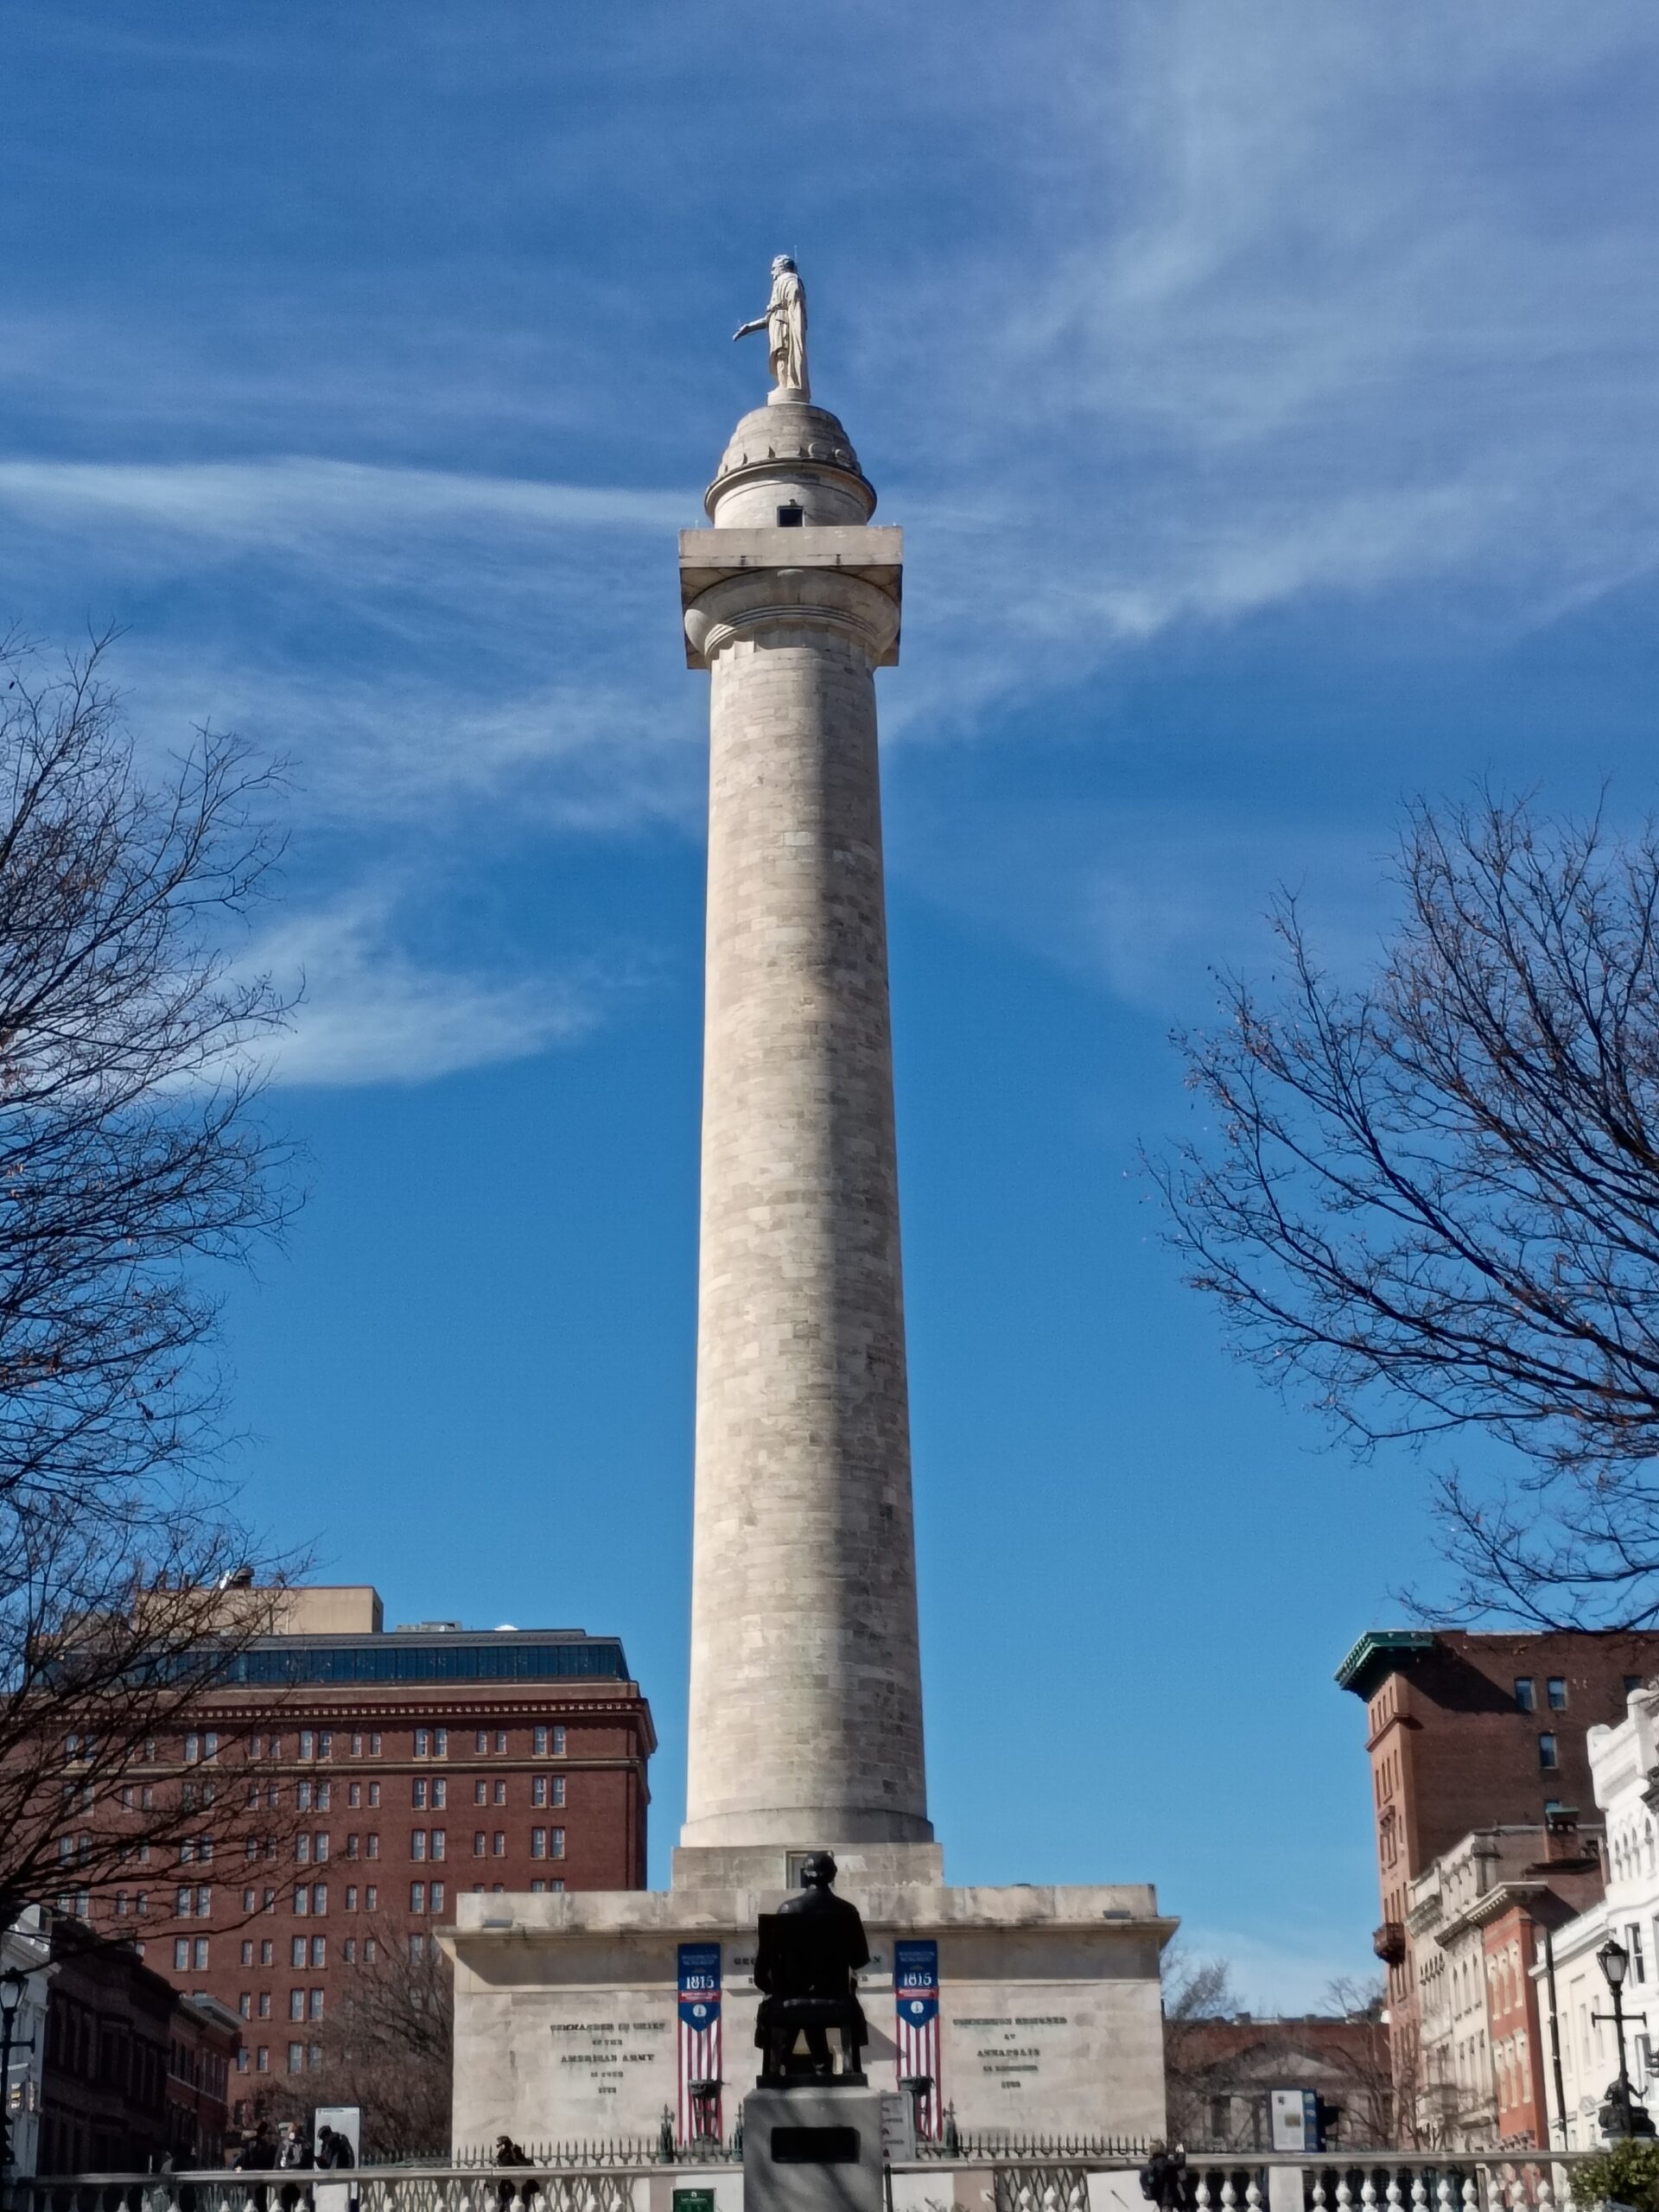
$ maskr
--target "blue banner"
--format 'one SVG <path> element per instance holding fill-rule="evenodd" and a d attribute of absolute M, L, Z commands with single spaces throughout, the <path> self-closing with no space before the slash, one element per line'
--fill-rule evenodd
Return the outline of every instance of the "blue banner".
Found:
<path fill-rule="evenodd" d="M 909 2028 L 920 2028 L 938 2017 L 939 1996 L 938 1946 L 934 1941 L 908 1940 L 895 1942 L 893 1975 L 896 2009 L 899 2020 Z"/>
<path fill-rule="evenodd" d="M 721 1993 L 721 1951 L 719 1944 L 683 1944 L 678 1947 L 677 1997 L 679 2018 L 683 2024 L 694 2030 L 705 2030 L 720 2018 Z"/>

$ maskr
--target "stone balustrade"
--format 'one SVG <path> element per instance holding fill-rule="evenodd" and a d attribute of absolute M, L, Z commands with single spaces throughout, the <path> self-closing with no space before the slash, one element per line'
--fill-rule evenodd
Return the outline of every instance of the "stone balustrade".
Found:
<path fill-rule="evenodd" d="M 346 2174 L 248 2175 L 225 2171 L 22 2177 L 11 2184 L 11 2212 L 671 2212 L 675 2186 L 715 2187 L 721 2212 L 741 2204 L 741 2170 L 727 2146 L 709 2145 L 705 2158 L 678 2152 L 671 2163 L 645 2157 L 642 2144 L 569 2145 L 526 2168 L 497 2169 L 485 2164 L 364 2166 Z M 1573 2175 L 1589 2153 L 1432 2153 L 1374 2151 L 1319 2154 L 1189 2154 L 1184 2212 L 1590 2212 L 1573 2195 Z M 1082 2142 L 971 2139 L 888 2169 L 890 2212 L 1144 2212 L 1135 2152 L 1128 2146 L 1094 2150 Z"/>

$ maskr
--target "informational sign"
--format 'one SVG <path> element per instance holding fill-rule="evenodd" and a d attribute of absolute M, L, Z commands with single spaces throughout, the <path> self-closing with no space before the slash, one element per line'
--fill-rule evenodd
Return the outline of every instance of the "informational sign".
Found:
<path fill-rule="evenodd" d="M 351 2146 L 353 2169 L 361 2163 L 362 2111 L 357 2104 L 316 2107 L 312 2117 L 312 2151 L 321 2164 L 321 2133 L 326 2126 L 346 2139 Z M 313 2191 L 316 2212 L 354 2212 L 358 2201 L 358 2187 L 354 2172 L 341 2169 L 341 2178 L 325 2180 L 320 2172 Z"/>
<path fill-rule="evenodd" d="M 703 2136 L 723 2139 L 721 2078 L 721 1949 L 718 1943 L 679 1945 L 677 1980 L 677 2126 L 679 2141 L 688 2143 Z"/>
<path fill-rule="evenodd" d="M 916 2123 L 918 2134 L 937 2141 L 942 2137 L 944 2105 L 942 2091 L 938 1943 L 931 1940 L 900 1940 L 894 1943 L 893 1959 L 896 2066 L 899 2083 L 925 2079 L 929 2086 L 917 2096 Z"/>
<path fill-rule="evenodd" d="M 917 2156 L 913 2106 L 909 2094 L 900 2091 L 881 2094 L 880 2105 L 883 2159 L 888 2164 L 912 2160 Z"/>
<path fill-rule="evenodd" d="M 1312 2152 L 1320 2149 L 1319 2100 L 1317 2092 L 1300 2089 L 1274 2089 L 1269 2092 L 1271 2146 L 1274 2151 Z"/>

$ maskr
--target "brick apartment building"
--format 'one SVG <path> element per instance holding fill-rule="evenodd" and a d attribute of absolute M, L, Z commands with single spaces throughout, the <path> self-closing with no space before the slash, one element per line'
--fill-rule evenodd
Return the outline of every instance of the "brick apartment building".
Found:
<path fill-rule="evenodd" d="M 616 1639 L 575 1630 L 467 1630 L 449 1621 L 385 1630 L 378 1594 L 361 1586 L 298 1590 L 283 1599 L 279 1629 L 238 1655 L 232 1680 L 209 1694 L 130 1786 L 194 1789 L 204 1802 L 202 1836 L 179 1847 L 175 1864 L 135 1863 L 131 1887 L 89 1904 L 101 1932 L 129 1935 L 142 1958 L 181 1992 L 216 1999 L 240 2022 L 232 2112 L 244 2120 L 257 2107 L 261 2081 L 318 2067 L 320 2024 L 332 2016 L 354 1967 L 376 1964 L 387 1945 L 423 1946 L 450 1919 L 458 1891 L 627 1890 L 645 1885 L 648 1758 L 656 1744 L 650 1713 Z M 214 1853 L 212 1802 L 270 1812 L 283 1840 L 257 1853 L 251 1837 Z"/>
<path fill-rule="evenodd" d="M 1508 1828 L 1536 1835 L 1535 1860 L 1550 1859 L 1549 1828 L 1569 1829 L 1579 1808 L 1594 1806 L 1586 1731 L 1624 1719 L 1629 1692 L 1659 1670 L 1659 1631 L 1508 1633 L 1423 1630 L 1370 1631 L 1358 1639 L 1337 1671 L 1337 1682 L 1365 1701 L 1382 1912 L 1373 1946 L 1387 1968 L 1389 2010 L 1396 2058 L 1422 2042 L 1421 2007 L 1425 1975 L 1414 1948 L 1412 1888 L 1477 1832 Z M 1491 1931 L 1493 1979 L 1510 1996 L 1510 1945 L 1529 1954 L 1557 1906 L 1541 1897 L 1535 1910 L 1511 1896 L 1527 1924 Z M 1538 2049 L 1534 2022 L 1532 2075 L 1525 2086 L 1517 2082 L 1504 2115 L 1518 2123 L 1522 2101 L 1531 2110 Z M 1582 1891 L 1582 1879 L 1564 1884 L 1565 1866 L 1529 1877 L 1554 1891 Z M 1524 2031 L 1518 2012 L 1500 2042 Z"/>

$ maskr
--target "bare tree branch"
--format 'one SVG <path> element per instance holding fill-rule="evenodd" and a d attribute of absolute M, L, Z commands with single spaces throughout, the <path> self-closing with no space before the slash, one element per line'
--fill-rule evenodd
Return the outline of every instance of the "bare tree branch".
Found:
<path fill-rule="evenodd" d="M 1313 1403 L 1360 1452 L 1389 1438 L 1422 1444 L 1462 1433 L 1488 1436 L 1518 1455 L 1521 1471 L 1507 1491 L 1442 1474 L 1440 1501 L 1446 1552 L 1458 1571 L 1459 1608 L 1554 1626 L 1638 1625 L 1659 1613 L 1659 831 L 1615 840 L 1600 824 L 1549 823 L 1488 795 L 1470 809 L 1411 810 L 1398 864 L 1407 907 L 1369 989 L 1342 989 L 1319 969 L 1294 900 L 1281 899 L 1273 917 L 1289 963 L 1289 986 L 1270 1007 L 1237 979 L 1225 982 L 1226 1028 L 1181 1038 L 1192 1085 L 1214 1112 L 1212 1137 L 1150 1163 L 1195 1285 L 1217 1298 L 1237 1351 L 1283 1388 L 1311 1388 Z"/>

